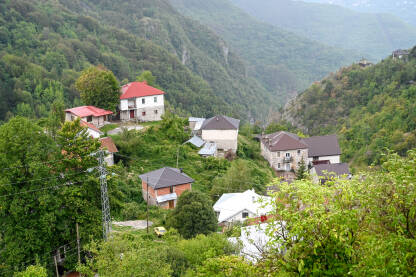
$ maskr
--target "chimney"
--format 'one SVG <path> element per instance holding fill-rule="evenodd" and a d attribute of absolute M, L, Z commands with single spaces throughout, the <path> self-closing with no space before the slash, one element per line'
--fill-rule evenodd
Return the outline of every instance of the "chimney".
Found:
<path fill-rule="evenodd" d="M 183 173 L 183 168 L 179 168 L 180 173 Z"/>

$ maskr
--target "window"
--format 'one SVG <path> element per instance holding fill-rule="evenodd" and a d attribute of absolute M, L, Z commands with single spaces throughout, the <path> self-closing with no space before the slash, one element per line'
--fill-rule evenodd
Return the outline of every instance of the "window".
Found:
<path fill-rule="evenodd" d="M 280 152 L 277 152 L 277 157 L 280 157 Z"/>
<path fill-rule="evenodd" d="M 297 150 L 297 154 L 300 155 L 301 154 L 301 150 Z"/>
<path fill-rule="evenodd" d="M 157 114 L 158 114 L 158 110 L 154 110 L 154 113 Z"/>
<path fill-rule="evenodd" d="M 247 213 L 249 212 L 242 212 L 242 218 L 247 218 L 249 214 Z"/>
<path fill-rule="evenodd" d="M 145 98 L 142 98 L 142 104 L 145 104 Z"/>
<path fill-rule="evenodd" d="M 87 118 L 87 122 L 92 122 L 92 116 L 88 116 Z"/>
<path fill-rule="evenodd" d="M 285 154 L 286 158 L 290 158 L 290 153 L 287 153 Z"/>
<path fill-rule="evenodd" d="M 142 116 L 146 116 L 146 112 L 142 112 Z"/>
<path fill-rule="evenodd" d="M 157 103 L 157 97 L 154 97 L 154 103 Z"/>
<path fill-rule="evenodd" d="M 286 163 L 286 171 L 290 171 L 291 167 L 292 166 L 288 163 L 287 165 Z"/>
<path fill-rule="evenodd" d="M 279 162 L 278 164 L 278 168 L 280 169 L 281 168 L 281 164 Z"/>
<path fill-rule="evenodd" d="M 173 193 L 173 186 L 171 186 L 170 189 L 170 193 Z"/>

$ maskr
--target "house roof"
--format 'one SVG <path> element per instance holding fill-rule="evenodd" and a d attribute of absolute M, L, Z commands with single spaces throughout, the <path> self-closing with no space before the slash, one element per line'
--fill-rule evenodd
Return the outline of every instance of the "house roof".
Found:
<path fill-rule="evenodd" d="M 393 55 L 406 55 L 410 54 L 410 51 L 409 50 L 405 50 L 400 49 L 393 51 Z"/>
<path fill-rule="evenodd" d="M 103 148 L 107 149 L 110 153 L 114 153 L 118 152 L 118 150 L 111 137 L 103 137 L 105 138 L 100 138 L 101 146 L 101 148 Z"/>
<path fill-rule="evenodd" d="M 339 155 L 341 154 L 341 150 L 339 145 L 337 136 L 335 135 L 330 135 L 326 136 L 316 136 L 302 139 L 304 143 L 308 145 L 308 157 L 323 156 L 332 156 Z"/>
<path fill-rule="evenodd" d="M 141 180 L 147 183 L 154 189 L 158 189 L 178 185 L 192 183 L 195 181 L 179 169 L 169 167 L 165 167 L 160 169 L 143 174 L 139 176 Z"/>
<path fill-rule="evenodd" d="M 204 118 L 190 117 L 189 117 L 188 121 L 191 122 L 196 122 L 203 121 L 206 119 Z"/>
<path fill-rule="evenodd" d="M 304 149 L 308 148 L 308 145 L 303 142 L 301 138 L 296 135 L 295 134 L 283 131 L 279 131 L 279 132 L 274 133 L 263 137 L 263 140 L 266 144 L 269 147 L 270 151 L 282 151 L 300 149 Z"/>
<path fill-rule="evenodd" d="M 240 120 L 225 116 L 221 115 L 217 116 L 215 116 L 204 121 L 201 128 L 203 130 L 238 130 L 239 126 Z"/>
<path fill-rule="evenodd" d="M 103 134 L 103 132 L 101 131 L 94 125 L 85 121 L 81 120 L 80 123 L 81 126 L 91 129 L 99 133 L 99 134 Z"/>
<path fill-rule="evenodd" d="M 119 99 L 125 99 L 142 97 L 149 96 L 158 95 L 162 95 L 166 93 L 163 91 L 148 85 L 146 82 L 131 82 L 121 87 L 121 90 L 122 94 Z"/>
<path fill-rule="evenodd" d="M 199 155 L 208 156 L 214 156 L 217 150 L 217 146 L 216 143 L 212 142 L 206 142 L 204 146 L 198 153 Z"/>
<path fill-rule="evenodd" d="M 331 175 L 331 173 L 335 173 L 336 176 L 347 175 L 351 174 L 350 173 L 349 166 L 347 163 L 341 163 L 339 164 L 323 164 L 315 165 L 314 167 L 317 175 L 320 176 L 327 176 L 328 174 Z M 325 173 L 326 171 L 326 175 Z"/>
<path fill-rule="evenodd" d="M 202 147 L 205 143 L 205 141 L 201 138 L 197 136 L 193 136 L 192 138 L 187 141 L 187 143 L 190 143 L 199 148 Z"/>
<path fill-rule="evenodd" d="M 271 200 L 271 197 L 265 196 L 261 196 L 255 193 L 254 190 L 248 190 L 242 193 L 227 193 L 222 195 L 219 200 L 215 203 L 213 207 L 215 211 L 220 213 L 218 219 L 219 223 L 229 220 L 230 218 L 243 211 L 248 211 L 252 213 L 257 215 L 261 215 L 269 213 L 273 210 L 268 204 L 266 207 L 262 207 L 265 203 Z"/>
<path fill-rule="evenodd" d="M 66 109 L 65 112 L 69 112 L 77 116 L 82 118 L 83 117 L 92 116 L 96 117 L 101 116 L 112 114 L 113 114 L 113 112 L 95 107 L 96 106 L 79 106 L 81 107 L 69 108 L 71 109 Z"/>

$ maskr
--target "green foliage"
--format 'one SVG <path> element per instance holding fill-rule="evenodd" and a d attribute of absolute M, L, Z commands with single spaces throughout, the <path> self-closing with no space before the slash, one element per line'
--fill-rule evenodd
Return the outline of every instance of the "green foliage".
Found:
<path fill-rule="evenodd" d="M 76 82 L 75 85 L 81 96 L 81 100 L 87 105 L 90 105 L 109 110 L 115 112 L 120 100 L 119 84 L 114 75 L 111 71 L 107 70 L 97 67 L 90 67 L 82 72 L 81 75 Z"/>
<path fill-rule="evenodd" d="M 188 276 L 198 276 L 221 277 L 248 277 L 261 276 L 256 273 L 256 268 L 252 265 L 240 257 L 234 256 L 223 256 L 209 259 L 205 261 L 203 265 L 197 268 L 196 272 L 188 272 Z"/>
<path fill-rule="evenodd" d="M 17 277 L 46 277 L 48 276 L 47 271 L 45 268 L 37 265 L 35 266 L 28 266 L 26 270 L 18 273 L 16 273 L 12 276 Z"/>
<path fill-rule="evenodd" d="M 137 77 L 136 80 L 137 81 L 141 82 L 146 81 L 148 85 L 153 87 L 157 87 L 156 81 L 156 77 L 151 73 L 153 72 L 146 70 L 148 71 L 143 71 L 140 76 Z"/>
<path fill-rule="evenodd" d="M 332 5 L 312 3 L 305 3 L 305 1 L 295 1 L 291 0 L 279 1 L 262 1 L 256 2 L 248 0 L 232 0 L 232 2 L 257 19 L 287 30 L 299 35 L 324 44 L 343 49 L 354 49 L 357 53 L 365 54 L 367 58 L 380 59 L 390 52 L 394 49 L 413 46 L 414 40 L 411 39 L 416 36 L 416 27 L 410 25 L 389 14 L 398 9 L 395 7 L 387 10 L 387 14 L 382 14 L 362 13 L 358 12 L 338 6 Z"/>
<path fill-rule="evenodd" d="M 416 186 L 416 150 L 408 152 L 408 158 L 402 158 L 395 154 L 388 157 L 381 170 L 364 173 L 352 180 L 334 179 L 322 186 L 306 180 L 295 182 L 291 184 L 279 183 L 280 190 L 274 196 L 276 200 L 270 203 L 276 211 L 276 220 L 268 226 L 268 233 L 272 238 L 272 245 L 279 248 L 270 251 L 259 265 L 265 275 L 275 272 L 300 275 L 335 276 L 351 275 L 356 276 L 411 276 L 415 274 L 415 253 L 416 239 L 414 235 L 416 231 Z"/>
<path fill-rule="evenodd" d="M 314 85 L 297 98 L 295 102 L 286 109 L 285 114 L 294 119 L 296 126 L 302 126 L 311 135 L 338 133 L 344 160 L 352 162 L 355 166 L 368 165 L 373 163 L 378 164 L 383 162 L 383 154 L 386 148 L 392 149 L 402 155 L 406 154 L 407 150 L 416 147 L 416 105 L 416 87 L 414 83 L 416 79 L 416 59 L 411 58 L 407 61 L 395 60 L 388 58 L 376 65 L 363 69 L 356 65 L 342 69 L 338 72 L 331 75 L 320 83 Z"/>
<path fill-rule="evenodd" d="M 296 172 L 296 180 L 302 180 L 306 178 L 307 176 L 307 169 L 306 164 L 304 160 L 305 159 L 302 159 Z"/>
<path fill-rule="evenodd" d="M 216 230 L 217 220 L 215 213 L 212 207 L 212 203 L 208 196 L 200 192 L 194 191 L 186 191 L 181 194 L 178 200 L 175 208 L 169 219 L 169 225 L 178 230 L 181 235 L 185 238 L 192 238 L 199 234 L 208 234 Z"/>

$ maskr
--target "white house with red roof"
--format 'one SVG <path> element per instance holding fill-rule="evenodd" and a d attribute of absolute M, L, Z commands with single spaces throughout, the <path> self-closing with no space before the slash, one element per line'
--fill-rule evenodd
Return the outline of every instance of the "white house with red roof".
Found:
<path fill-rule="evenodd" d="M 87 128 L 87 133 L 88 133 L 90 137 L 96 138 L 100 138 L 100 137 L 105 134 L 97 128 L 97 127 L 90 123 L 84 121 L 80 121 L 80 125 Z"/>
<path fill-rule="evenodd" d="M 120 119 L 123 121 L 133 120 L 146 121 L 159 121 L 164 113 L 164 96 L 165 92 L 149 85 L 145 82 L 132 82 L 125 85 L 121 88 L 120 104 L 119 108 L 120 112 Z"/>
<path fill-rule="evenodd" d="M 113 112 L 95 107 L 93 106 L 79 106 L 81 107 L 77 107 L 65 110 L 65 120 L 68 121 L 73 121 L 77 118 L 80 118 L 82 122 L 83 121 L 93 125 L 96 127 L 100 127 L 103 126 L 106 121 L 108 121 L 108 115 L 114 114 L 113 113 Z"/>

